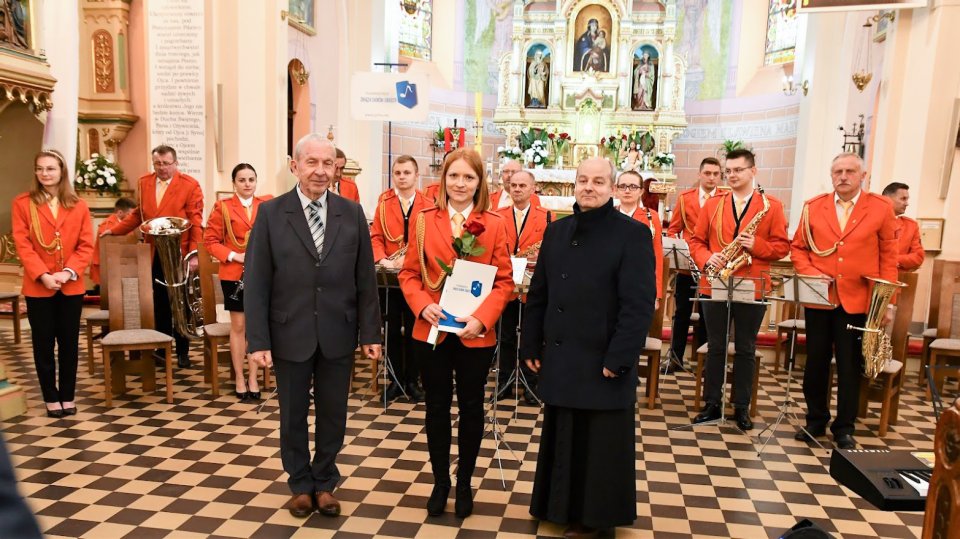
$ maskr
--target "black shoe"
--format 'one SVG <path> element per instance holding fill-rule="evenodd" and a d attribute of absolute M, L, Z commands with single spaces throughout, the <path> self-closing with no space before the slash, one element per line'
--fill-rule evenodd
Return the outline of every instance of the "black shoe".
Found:
<path fill-rule="evenodd" d="M 74 405 L 74 407 L 67 408 L 63 408 L 62 411 L 62 415 L 65 416 L 71 416 L 76 415 L 77 411 L 77 409 Z"/>
<path fill-rule="evenodd" d="M 178 368 L 183 369 L 191 368 L 191 364 L 188 353 L 180 354 L 178 352 L 177 364 Z"/>
<path fill-rule="evenodd" d="M 429 516 L 439 516 L 444 513 L 447 500 L 449 495 L 450 485 L 435 484 L 432 492 L 426 506 Z"/>
<path fill-rule="evenodd" d="M 414 403 L 418 403 L 424 400 L 425 396 L 424 392 L 419 388 L 417 382 L 411 382 L 406 385 L 406 391 L 409 399 Z"/>
<path fill-rule="evenodd" d="M 58 419 L 64 416 L 64 409 L 46 409 L 46 415 L 51 418 L 55 418 Z"/>
<path fill-rule="evenodd" d="M 464 519 L 471 515 L 473 510 L 473 504 L 472 491 L 468 482 L 462 485 L 458 482 L 456 491 L 455 508 L 455 515 L 457 518 Z"/>
<path fill-rule="evenodd" d="M 807 427 L 806 432 L 803 430 L 798 430 L 794 437 L 795 440 L 800 441 L 804 441 L 809 443 L 815 441 L 814 438 L 825 436 L 825 429 L 821 428 L 822 429 L 811 428 Z"/>
<path fill-rule="evenodd" d="M 697 424 L 720 419 L 721 415 L 721 409 L 719 404 L 707 404 L 695 418 L 692 423 Z"/>
<path fill-rule="evenodd" d="M 745 432 L 753 429 L 754 426 L 747 409 L 741 408 L 736 408 L 734 414 L 734 418 L 737 426 L 740 430 Z"/>
<path fill-rule="evenodd" d="M 246 394 L 246 400 L 255 402 L 259 402 L 261 399 L 261 391 L 248 391 Z"/>
<path fill-rule="evenodd" d="M 538 406 L 540 403 L 537 396 L 534 391 L 529 389 L 525 389 L 524 394 L 524 402 L 528 405 L 534 406 Z"/>
<path fill-rule="evenodd" d="M 398 398 L 403 394 L 399 385 L 392 382 L 385 392 L 385 399 L 388 401 L 392 401 Z"/>
<path fill-rule="evenodd" d="M 839 449 L 843 449 L 847 450 L 852 449 L 856 449 L 857 445 L 855 440 L 852 435 L 848 434 L 841 434 L 839 435 L 835 435 L 834 438 L 835 443 Z"/>

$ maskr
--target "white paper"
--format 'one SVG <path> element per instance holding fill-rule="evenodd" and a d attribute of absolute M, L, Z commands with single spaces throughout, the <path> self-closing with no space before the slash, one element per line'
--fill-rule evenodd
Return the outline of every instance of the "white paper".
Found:
<path fill-rule="evenodd" d="M 447 319 L 441 319 L 439 326 L 432 327 L 428 339 L 428 343 L 435 344 L 440 331 L 459 333 L 465 324 L 456 322 L 455 318 L 472 315 L 490 293 L 496 276 L 497 267 L 495 266 L 457 259 L 453 267 L 453 273 L 446 278 L 439 303 Z"/>
<path fill-rule="evenodd" d="M 527 266 L 527 258 L 521 258 L 511 257 L 513 282 L 518 285 L 523 283 L 525 271 Z"/>
<path fill-rule="evenodd" d="M 733 285 L 733 291 L 730 297 L 731 301 L 736 302 L 756 302 L 756 284 L 753 280 L 747 279 L 739 279 L 734 276 Z M 711 298 L 714 300 L 726 300 L 728 296 L 728 291 L 727 282 L 714 278 L 711 282 Z"/>
<path fill-rule="evenodd" d="M 821 305 L 827 306 L 831 304 L 829 300 L 829 292 L 830 280 L 818 278 L 801 278 L 796 286 L 799 292 L 799 302 L 804 304 Z M 788 301 L 798 301 L 795 292 L 794 276 L 790 276 L 785 279 L 783 284 L 784 298 Z"/>
<path fill-rule="evenodd" d="M 691 259 L 688 244 L 682 239 L 664 236 L 662 240 L 664 255 L 669 261 L 670 267 L 680 270 L 691 270 Z"/>

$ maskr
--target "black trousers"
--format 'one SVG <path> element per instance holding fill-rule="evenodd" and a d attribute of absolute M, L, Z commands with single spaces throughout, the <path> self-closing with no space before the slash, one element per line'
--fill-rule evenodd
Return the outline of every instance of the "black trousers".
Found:
<path fill-rule="evenodd" d="M 155 329 L 160 332 L 174 337 L 175 341 L 177 356 L 182 357 L 186 356 L 189 351 L 189 341 L 187 337 L 181 335 L 173 330 L 172 314 L 166 286 L 158 284 L 155 279 L 166 281 L 161 268 L 159 257 L 155 254 L 153 258 L 152 268 L 153 284 Z"/>
<path fill-rule="evenodd" d="M 33 356 L 43 398 L 45 403 L 68 402 L 74 401 L 77 374 L 80 321 L 83 295 L 66 295 L 58 291 L 55 295 L 48 297 L 26 297 L 27 313 L 31 328 Z M 59 366 L 59 381 L 56 373 Z M 58 356 L 55 360 L 55 347 Z"/>
<path fill-rule="evenodd" d="M 456 391 L 459 411 L 458 444 L 459 457 L 457 472 L 458 484 L 469 484 L 474 471 L 484 428 L 483 417 L 484 387 L 491 362 L 494 347 L 472 348 L 465 347 L 455 335 L 449 334 L 434 349 L 432 345 L 418 341 L 414 344 L 421 362 L 421 375 L 426 397 L 426 418 L 425 422 L 429 453 L 435 483 L 449 485 L 450 448 L 452 435 L 451 412 L 454 378 L 456 381 Z"/>
<path fill-rule="evenodd" d="M 517 363 L 517 345 L 519 328 L 523 306 L 519 300 L 513 300 L 508 303 L 501 316 L 500 353 L 498 379 L 498 389 L 502 388 L 514 373 Z M 532 372 L 522 361 L 520 365 L 524 376 L 530 388 L 536 391 L 537 383 L 537 374 Z"/>
<path fill-rule="evenodd" d="M 690 274 L 677 273 L 675 285 L 675 308 L 672 325 L 671 351 L 675 357 L 682 361 L 686 348 L 691 316 L 695 302 L 693 300 L 697 293 L 696 288 L 697 282 Z M 702 344 L 707 341 L 707 333 L 705 321 L 701 320 L 696 329 L 696 341 Z"/>
<path fill-rule="evenodd" d="M 274 358 L 280 409 L 280 437 L 282 466 L 288 475 L 288 484 L 293 494 L 311 494 L 318 491 L 334 491 L 341 477 L 335 461 L 344 439 L 350 374 L 353 367 L 353 355 L 335 358 L 326 358 L 318 348 L 311 358 L 303 362 L 295 362 Z M 308 440 L 308 415 L 312 388 L 315 413 L 315 451 L 311 461 Z"/>
<path fill-rule="evenodd" d="M 803 390 L 808 409 L 806 420 L 808 430 L 824 430 L 831 417 L 829 406 L 831 391 L 829 384 L 831 361 L 836 357 L 837 385 L 837 413 L 830 429 L 835 436 L 854 433 L 856 416 L 858 410 L 860 387 L 863 370 L 862 332 L 845 328 L 849 324 L 863 327 L 866 319 L 866 314 L 849 314 L 840 307 L 832 310 L 805 308 L 807 358 L 803 381 Z"/>
<path fill-rule="evenodd" d="M 756 340 L 767 306 L 744 303 L 733 303 L 731 307 L 731 334 L 735 348 L 733 370 L 733 394 L 732 401 L 735 408 L 745 410 L 749 408 L 752 392 L 753 378 L 756 365 Z M 700 304 L 707 330 L 708 346 L 704 379 L 704 399 L 707 404 L 720 404 L 722 399 L 724 370 L 726 359 L 726 342 L 727 306 L 725 302 L 704 301 Z"/>
<path fill-rule="evenodd" d="M 379 290 L 380 306 L 383 320 L 387 322 L 386 338 L 387 342 L 387 352 L 396 375 L 400 383 L 405 386 L 416 381 L 419 374 L 419 367 L 414 349 L 412 336 L 415 316 L 403 297 L 401 290 L 397 288 L 381 288 Z"/>

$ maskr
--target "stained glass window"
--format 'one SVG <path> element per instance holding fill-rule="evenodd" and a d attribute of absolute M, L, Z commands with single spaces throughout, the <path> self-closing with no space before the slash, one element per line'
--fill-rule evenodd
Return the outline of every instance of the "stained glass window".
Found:
<path fill-rule="evenodd" d="M 764 65 L 771 65 L 789 63 L 794 60 L 795 50 L 797 38 L 798 24 L 796 9 L 796 0 L 769 0 L 768 19 L 766 38 Z"/>
<path fill-rule="evenodd" d="M 431 60 L 432 42 L 432 0 L 406 0 L 402 2 L 400 27 L 399 48 L 400 54 L 407 57 L 427 60 Z"/>

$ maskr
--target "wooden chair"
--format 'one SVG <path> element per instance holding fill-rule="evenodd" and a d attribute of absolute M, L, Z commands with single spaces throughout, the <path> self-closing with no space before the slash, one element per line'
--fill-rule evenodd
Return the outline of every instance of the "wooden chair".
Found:
<path fill-rule="evenodd" d="M 113 243 L 105 249 L 111 264 L 108 283 L 110 291 L 109 308 L 110 332 L 101 339 L 101 344 L 104 372 L 105 400 L 108 406 L 112 405 L 112 394 L 125 392 L 127 369 L 134 364 L 141 375 L 144 393 L 155 391 L 156 375 L 152 354 L 156 348 L 164 349 L 166 382 L 166 403 L 173 403 L 172 349 L 173 337 L 154 330 L 152 277 L 149 245 L 143 244 L 121 244 Z M 140 358 L 135 361 L 125 361 L 122 353 L 137 352 Z"/>
<path fill-rule="evenodd" d="M 108 261 L 106 255 L 106 246 L 112 243 L 119 244 L 135 244 L 137 239 L 134 233 L 122 236 L 114 236 L 110 235 L 100 238 L 99 245 L 101 265 L 100 310 L 88 312 L 84 317 L 84 324 L 88 355 L 87 360 L 88 373 L 92 375 L 95 370 L 95 363 L 94 340 L 99 337 L 94 334 L 94 327 L 101 330 L 100 338 L 109 332 L 109 310 Z"/>
<path fill-rule="evenodd" d="M 659 375 L 663 343 L 662 339 L 651 337 L 650 335 L 662 336 L 664 313 L 666 302 L 666 293 L 659 306 L 654 313 L 654 317 L 649 330 L 645 345 L 638 358 L 638 371 L 646 377 L 646 397 L 648 409 L 654 409 L 658 392 Z M 669 261 L 665 258 L 662 264 L 663 275 L 669 275 Z M 639 360 L 645 356 L 648 360 L 645 367 Z M 665 282 L 661 285 L 666 288 L 667 283 Z"/>
<path fill-rule="evenodd" d="M 932 273 L 932 289 L 929 300 L 930 302 L 926 329 L 921 333 L 922 345 L 918 370 L 918 381 L 921 387 L 925 387 L 927 381 L 925 368 L 930 362 L 929 346 L 937 337 L 937 329 L 939 321 L 940 294 L 937 293 L 937 286 L 943 279 L 944 272 L 948 272 L 954 275 L 960 274 L 960 262 L 938 259 L 934 261 Z"/>
<path fill-rule="evenodd" d="M 218 306 L 223 304 L 224 300 L 219 277 L 219 261 L 211 256 L 203 245 L 199 245 L 198 252 L 201 292 L 204 326 L 203 347 L 204 379 L 211 384 L 212 397 L 217 398 L 219 394 L 219 376 L 221 359 L 225 358 L 233 374 L 232 361 L 229 348 L 230 330 L 231 326 L 229 322 L 218 322 Z M 263 384 L 262 391 L 270 386 L 270 369 L 262 369 Z M 226 350 L 221 349 L 226 344 Z"/>
<path fill-rule="evenodd" d="M 0 319 L 11 319 L 13 323 L 14 335 L 14 344 L 20 344 L 22 340 L 22 333 L 21 320 L 27 316 L 26 305 L 21 293 L 23 274 L 23 267 L 18 263 L 5 263 L 0 263 Z"/>
<path fill-rule="evenodd" d="M 939 288 L 939 303 L 936 338 L 929 344 L 929 365 L 934 368 L 942 361 L 946 364 L 957 364 L 960 360 L 960 262 L 952 264 L 945 264 L 943 273 L 939 282 L 932 283 Z M 939 386 L 938 391 L 943 389 Z M 928 387 L 928 397 L 930 396 Z"/>
<path fill-rule="evenodd" d="M 704 366 L 709 346 L 709 343 L 704 343 L 701 347 L 696 350 L 695 357 L 696 362 L 695 377 L 695 399 L 694 406 L 698 411 L 701 407 L 702 388 L 704 371 Z M 750 413 L 751 417 L 756 417 L 760 369 L 762 356 L 758 350 L 755 354 L 755 369 L 751 393 Z M 735 346 L 733 342 L 730 342 L 727 349 L 728 369 L 732 369 L 732 359 L 735 352 Z M 731 376 L 727 376 L 728 381 L 732 388 L 733 381 Z"/>
<path fill-rule="evenodd" d="M 901 289 L 897 303 L 897 309 L 891 331 L 891 344 L 893 351 L 893 358 L 885 367 L 875 380 L 861 383 L 859 414 L 861 418 L 866 416 L 869 401 L 881 401 L 881 410 L 879 426 L 879 437 L 886 436 L 888 427 L 897 423 L 901 389 L 903 384 L 909 324 L 911 323 L 918 276 L 915 272 L 901 272 L 898 279 L 908 287 Z"/>
<path fill-rule="evenodd" d="M 942 414 L 938 422 L 934 441 L 935 465 L 929 486 L 923 522 L 922 539 L 930 539 L 951 538 L 960 536 L 960 452 L 956 451 L 960 443 L 960 399 Z"/>

